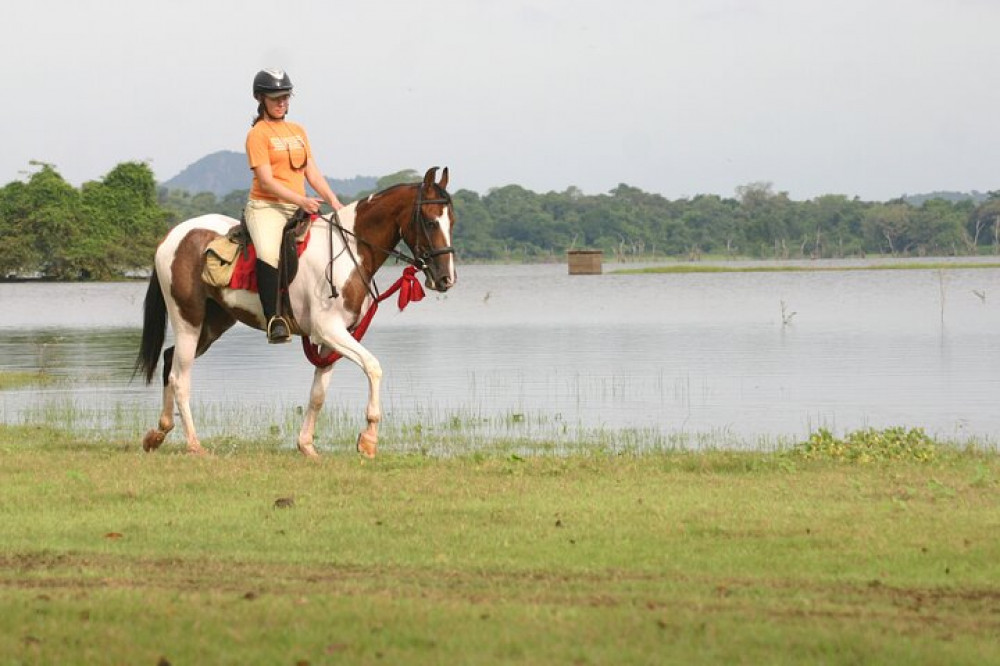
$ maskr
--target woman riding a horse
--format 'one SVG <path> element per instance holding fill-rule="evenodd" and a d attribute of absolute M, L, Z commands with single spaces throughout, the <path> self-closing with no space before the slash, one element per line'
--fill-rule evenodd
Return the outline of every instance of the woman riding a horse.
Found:
<path fill-rule="evenodd" d="M 258 112 L 246 139 L 246 152 L 254 178 L 244 215 L 247 228 L 255 247 L 257 257 L 256 268 L 259 295 L 265 318 L 267 338 L 271 344 L 290 341 L 290 327 L 283 317 L 276 315 L 278 294 L 278 265 L 283 227 L 299 208 L 311 214 L 317 214 L 324 199 L 335 211 L 343 207 L 314 160 L 304 127 L 286 120 L 293 86 L 289 77 L 283 70 L 265 69 L 256 74 L 253 84 L 253 94 L 259 105 Z M 322 196 L 322 200 L 306 196 L 305 181 Z"/>
<path fill-rule="evenodd" d="M 381 417 L 380 388 L 383 372 L 378 359 L 359 342 L 376 303 L 393 290 L 381 294 L 375 282 L 376 273 L 390 257 L 408 264 L 400 284 L 422 271 L 426 287 L 443 293 L 455 286 L 457 278 L 452 235 L 456 215 L 447 189 L 449 174 L 446 167 L 438 180 L 436 166 L 428 169 L 421 182 L 395 185 L 346 206 L 335 215 L 316 217 L 287 290 L 289 312 L 294 316 L 296 333 L 302 336 L 304 346 L 316 353 L 306 355 L 316 366 L 297 446 L 304 455 L 315 456 L 314 433 L 333 370 L 331 352 L 360 366 L 368 379 L 368 400 L 365 410 L 366 428 L 358 435 L 357 450 L 369 457 L 375 455 Z M 222 285 L 204 278 L 207 251 L 214 240 L 228 234 L 240 221 L 220 215 L 206 215 L 178 223 L 158 246 L 144 304 L 142 339 L 135 369 L 150 383 L 162 355 L 163 402 L 157 426 L 145 434 L 142 447 L 149 452 L 159 447 L 174 426 L 175 408 L 185 428 L 189 453 L 203 453 L 190 409 L 192 363 L 238 321 L 259 329 L 266 323 L 260 301 L 247 285 L 232 282 Z M 168 320 L 173 331 L 174 345 L 164 350 Z M 403 294 L 413 290 L 400 288 L 401 306 Z"/>

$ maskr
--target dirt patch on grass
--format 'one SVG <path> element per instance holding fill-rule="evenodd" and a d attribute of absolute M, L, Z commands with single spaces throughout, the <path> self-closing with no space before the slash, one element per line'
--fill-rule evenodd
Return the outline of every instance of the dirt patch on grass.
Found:
<path fill-rule="evenodd" d="M 783 579 L 743 580 L 634 572 L 471 571 L 451 569 L 379 566 L 365 567 L 351 564 L 299 565 L 261 562 L 204 562 L 178 559 L 132 558 L 104 554 L 43 552 L 0 555 L 0 587 L 43 591 L 48 596 L 64 593 L 68 596 L 100 590 L 155 590 L 181 594 L 216 595 L 247 601 L 314 596 L 346 597 L 379 595 L 420 600 L 425 603 L 514 604 L 561 607 L 626 608 L 649 613 L 734 614 L 798 622 L 876 623 L 909 634 L 931 627 L 940 635 L 961 634 L 984 637 L 1000 633 L 1000 587 L 903 587 L 875 581 L 864 583 L 821 583 Z"/>

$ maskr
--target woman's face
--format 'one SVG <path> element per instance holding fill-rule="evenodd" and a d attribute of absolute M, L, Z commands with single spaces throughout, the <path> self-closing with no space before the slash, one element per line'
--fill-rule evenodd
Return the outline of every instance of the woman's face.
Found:
<path fill-rule="evenodd" d="M 283 119 L 287 113 L 291 94 L 286 94 L 275 98 L 265 96 L 264 99 L 265 106 L 268 116 L 274 119 Z"/>

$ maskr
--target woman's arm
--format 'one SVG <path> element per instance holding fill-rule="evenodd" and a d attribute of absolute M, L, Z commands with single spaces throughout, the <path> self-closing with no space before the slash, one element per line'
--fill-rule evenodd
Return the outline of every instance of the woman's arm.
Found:
<path fill-rule="evenodd" d="M 335 210 L 343 209 L 343 205 L 332 190 L 322 172 L 316 164 L 314 159 L 310 159 L 305 168 L 305 176 L 307 181 L 320 196 Z"/>
<path fill-rule="evenodd" d="M 297 193 L 281 183 L 274 178 L 270 164 L 264 163 L 254 168 L 255 174 L 263 190 L 282 201 L 298 205 L 312 215 L 319 212 L 320 204 L 318 200 Z"/>

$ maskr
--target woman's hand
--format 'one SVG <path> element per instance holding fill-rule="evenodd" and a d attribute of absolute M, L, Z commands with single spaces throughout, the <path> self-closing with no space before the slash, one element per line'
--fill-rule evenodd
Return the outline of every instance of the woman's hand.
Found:
<path fill-rule="evenodd" d="M 323 200 L 309 197 L 302 197 L 301 203 L 299 201 L 299 206 L 309 214 L 314 215 L 319 213 L 322 202 Z"/>

